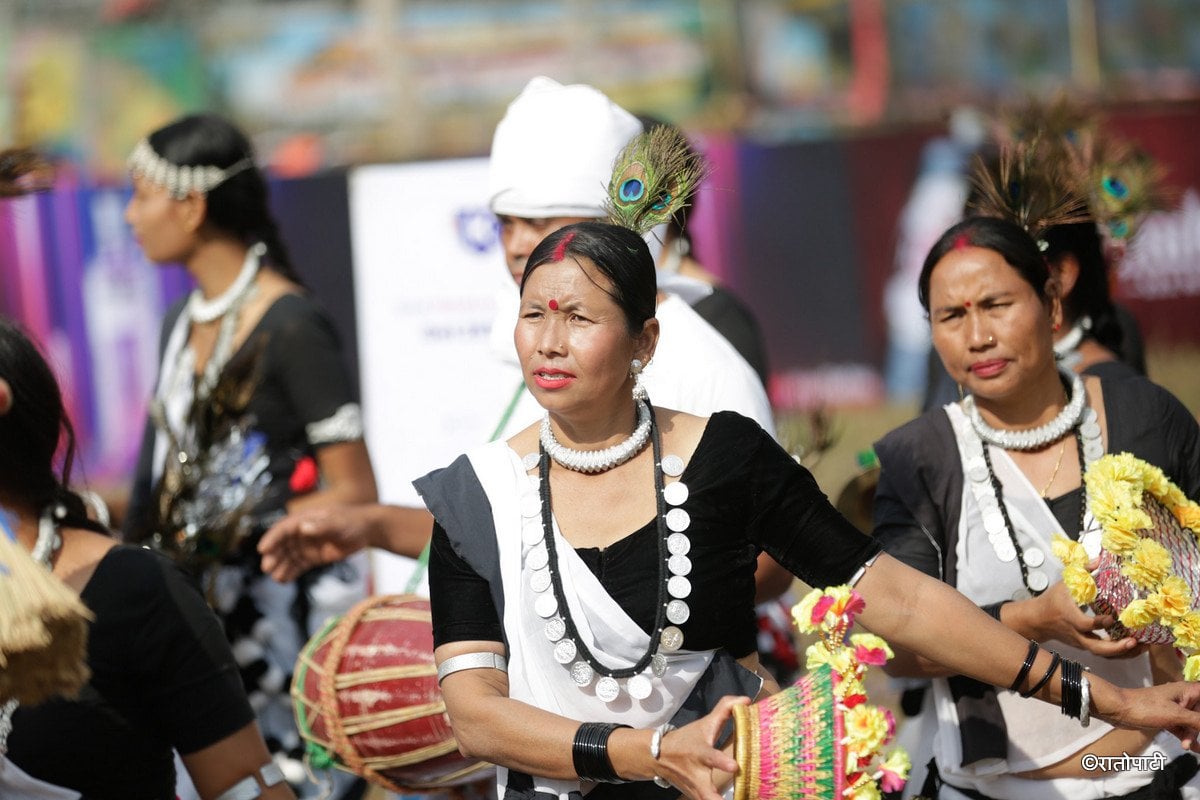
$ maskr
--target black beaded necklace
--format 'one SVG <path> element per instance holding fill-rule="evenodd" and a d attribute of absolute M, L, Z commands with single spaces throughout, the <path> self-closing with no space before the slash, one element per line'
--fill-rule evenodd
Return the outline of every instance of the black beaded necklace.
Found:
<path fill-rule="evenodd" d="M 658 603 L 650 647 L 634 666 L 620 669 L 612 669 L 601 664 L 582 640 L 570 615 L 557 565 L 556 547 L 554 542 L 549 474 L 550 456 L 539 444 L 539 488 L 543 534 L 549 558 L 548 563 L 552 587 L 565 627 L 565 635 L 575 642 L 586 663 L 599 675 L 616 679 L 629 678 L 644 671 L 658 650 L 665 625 L 667 598 L 666 567 L 668 558 L 667 539 L 669 534 L 665 524 L 665 508 L 661 437 L 652 407 L 650 407 L 651 435 L 653 451 L 657 514 L 656 525 L 658 534 L 659 564 Z"/>
<path fill-rule="evenodd" d="M 987 468 L 989 480 L 996 498 L 1008 536 L 1014 548 L 1023 583 L 1032 596 L 1039 596 L 1044 590 L 1034 590 L 1030 585 L 1028 578 L 1028 567 L 1025 560 L 1024 552 L 1019 542 L 1004 501 L 1002 487 L 994 471 L 988 444 L 983 442 L 983 457 Z M 1081 497 L 1079 519 L 1079 534 L 1081 537 L 1084 530 L 1087 510 L 1087 493 L 1085 480 L 1086 464 L 1082 436 L 1078 425 L 1071 430 L 1076 442 L 1080 469 L 1081 487 Z"/>

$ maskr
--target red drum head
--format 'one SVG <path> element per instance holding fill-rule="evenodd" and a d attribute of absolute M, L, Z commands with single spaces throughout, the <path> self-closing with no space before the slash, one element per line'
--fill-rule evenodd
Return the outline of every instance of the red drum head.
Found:
<path fill-rule="evenodd" d="M 316 767 L 337 766 L 395 791 L 444 789 L 484 780 L 493 767 L 487 763 L 466 759 L 459 753 L 436 679 L 429 600 L 411 595 L 369 597 L 314 636 L 304 648 L 297 663 L 291 690 L 298 726 L 307 743 L 309 761 Z"/>

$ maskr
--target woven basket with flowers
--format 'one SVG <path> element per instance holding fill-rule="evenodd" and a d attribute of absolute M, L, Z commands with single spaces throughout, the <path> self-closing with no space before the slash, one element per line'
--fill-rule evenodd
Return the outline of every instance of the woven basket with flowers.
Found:
<path fill-rule="evenodd" d="M 1118 620 L 1109 633 L 1115 638 L 1130 636 L 1142 643 L 1173 645 L 1186 656 L 1184 675 L 1188 681 L 1200 678 L 1200 537 L 1200 505 L 1191 500 L 1156 467 L 1128 453 L 1102 456 L 1088 468 L 1085 479 L 1089 510 L 1101 529 L 1098 560 L 1091 557 L 1085 544 L 1057 536 L 1053 544 L 1054 553 L 1064 564 L 1063 580 L 1076 603 L 1090 606 L 1099 614 L 1111 614 Z"/>
<path fill-rule="evenodd" d="M 734 791 L 735 800 L 878 800 L 883 793 L 901 790 L 911 767 L 907 754 L 898 747 L 885 756 L 882 751 L 894 739 L 895 721 L 890 710 L 868 704 L 864 682 L 867 665 L 882 665 L 894 654 L 883 638 L 867 633 L 849 634 L 855 617 L 864 609 L 864 600 L 847 585 L 812 591 L 793 610 L 793 618 L 801 633 L 817 633 L 820 639 L 807 649 L 807 673 L 790 687 L 755 704 L 735 707 L 735 756 L 739 765 Z"/>

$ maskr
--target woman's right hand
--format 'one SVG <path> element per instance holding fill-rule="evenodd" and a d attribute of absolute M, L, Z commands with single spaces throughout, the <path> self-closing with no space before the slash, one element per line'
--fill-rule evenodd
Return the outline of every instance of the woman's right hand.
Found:
<path fill-rule="evenodd" d="M 1060 581 L 1036 598 L 1011 604 L 1011 610 L 1006 606 L 1003 612 L 1005 624 L 1009 624 L 1008 613 L 1015 613 L 1010 626 L 1039 643 L 1053 639 L 1106 658 L 1125 658 L 1140 655 L 1146 648 L 1132 638 L 1110 639 L 1097 633 L 1113 626 L 1116 619 L 1110 614 L 1091 616 L 1075 603 L 1064 583 Z"/>
<path fill-rule="evenodd" d="M 281 583 L 290 581 L 312 568 L 341 560 L 369 545 L 372 524 L 371 505 L 353 506 L 347 505 L 326 507 L 289 514 L 270 528 L 258 543 L 262 571 Z"/>
<path fill-rule="evenodd" d="M 657 776 L 668 781 L 686 797 L 695 800 L 721 800 L 721 793 L 737 772 L 737 762 L 730 754 L 716 747 L 716 741 L 723 726 L 731 719 L 733 706 L 749 704 L 750 698 L 738 696 L 726 696 L 705 716 L 665 735 L 661 743 L 660 756 L 656 764 Z"/>

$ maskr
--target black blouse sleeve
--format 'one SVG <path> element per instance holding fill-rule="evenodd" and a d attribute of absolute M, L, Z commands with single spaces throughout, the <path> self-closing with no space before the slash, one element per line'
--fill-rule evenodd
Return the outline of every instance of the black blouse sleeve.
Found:
<path fill-rule="evenodd" d="M 269 333 L 267 362 L 271 365 L 271 379 L 277 381 L 297 420 L 306 426 L 328 420 L 343 406 L 358 402 L 357 390 L 350 378 L 342 356 L 340 340 L 332 321 L 324 311 L 307 297 L 292 295 L 277 300 L 283 321 Z M 335 442 L 362 439 L 360 431 L 356 436 L 309 439 L 314 448 Z"/>
<path fill-rule="evenodd" d="M 111 552 L 102 566 L 112 571 L 105 578 L 100 597 L 85 597 L 96 611 L 101 641 L 94 656 L 111 664 L 124 663 L 127 673 L 140 681 L 141 700 L 159 734 L 182 754 L 189 754 L 211 745 L 247 726 L 254 718 L 227 641 L 219 622 L 193 582 L 165 557 L 142 548 L 127 547 Z"/>
<path fill-rule="evenodd" d="M 504 641 L 502 628 L 488 582 L 474 571 L 454 550 L 443 527 L 435 521 L 428 565 L 434 647 L 457 641 Z"/>
<path fill-rule="evenodd" d="M 928 412 L 891 432 L 874 445 L 881 467 L 874 503 L 874 536 L 889 555 L 929 575 L 954 584 L 956 577 L 956 567 L 952 554 L 957 541 L 958 520 L 963 488 L 963 479 L 954 432 L 946 412 L 940 408 Z"/>
<path fill-rule="evenodd" d="M 1190 499 L 1200 500 L 1200 427 L 1195 416 L 1170 392 L 1145 378 L 1131 377 L 1117 380 L 1105 380 L 1102 385 L 1109 432 L 1108 452 L 1117 453 L 1127 451 L 1164 470 L 1167 475 Z"/>
<path fill-rule="evenodd" d="M 889 468 L 885 466 L 881 469 L 874 500 L 874 526 L 873 535 L 888 554 L 932 577 L 942 578 L 942 557 L 938 543 L 930 532 L 922 527 L 905 503 L 897 479 L 900 468 Z"/>
<path fill-rule="evenodd" d="M 733 468 L 733 462 L 747 455 L 743 496 L 748 503 L 747 537 L 800 579 L 816 588 L 848 582 L 864 564 L 879 552 L 879 546 L 836 511 L 810 473 L 753 421 L 727 411 L 714 416 L 710 423 L 727 417 L 731 425 L 732 444 L 726 450 L 730 459 L 722 461 L 722 468 Z"/>

